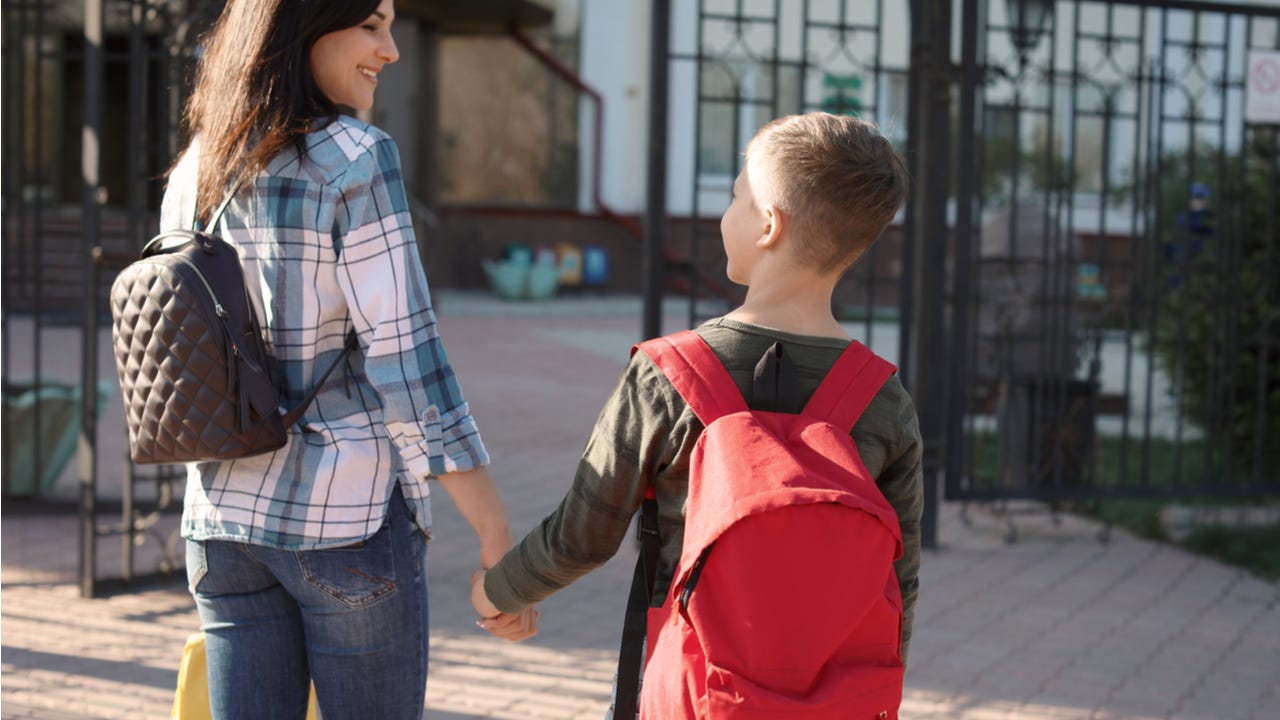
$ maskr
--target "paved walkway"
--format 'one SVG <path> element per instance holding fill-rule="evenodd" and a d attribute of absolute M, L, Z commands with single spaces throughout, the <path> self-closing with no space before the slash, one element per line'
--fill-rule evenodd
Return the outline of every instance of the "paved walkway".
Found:
<path fill-rule="evenodd" d="M 925 554 L 919 607 L 902 714 L 907 719 L 981 719 L 1166 718 L 1218 720 L 1280 719 L 1280 586 L 1184 552 L 1115 532 L 1108 544 L 1100 544 L 1096 525 L 1068 516 L 1055 525 L 1046 514 L 1017 515 L 1019 542 L 1004 543 L 1005 520 L 981 508 L 971 508 L 966 525 L 956 504 L 943 505 L 939 549 Z M 0 714 L 5 718 L 166 718 L 184 638 L 199 622 L 182 585 L 96 600 L 81 600 L 76 589 L 76 520 L 73 516 L 7 514 L 2 519 Z M 550 308 L 506 305 L 468 296 L 446 296 L 440 304 L 445 341 L 494 458 L 493 468 L 518 534 L 530 528 L 558 502 L 592 423 L 623 365 L 627 347 L 639 332 L 638 302 L 613 300 L 561 302 Z M 477 559 L 474 538 L 444 494 L 439 493 L 430 556 L 433 636 L 427 717 L 436 720 L 475 718 L 600 718 L 607 703 L 616 645 L 635 550 L 628 543 L 613 562 L 545 602 L 540 636 L 520 645 L 496 641 L 474 627 L 466 593 L 467 578 Z M 118 573 L 119 539 L 100 541 L 100 574 Z M 156 558 L 154 541 L 142 546 L 140 566 Z M 681 326 L 678 310 L 668 317 L 668 331 Z M 158 528 L 163 534 L 175 523 L 171 516 Z"/>

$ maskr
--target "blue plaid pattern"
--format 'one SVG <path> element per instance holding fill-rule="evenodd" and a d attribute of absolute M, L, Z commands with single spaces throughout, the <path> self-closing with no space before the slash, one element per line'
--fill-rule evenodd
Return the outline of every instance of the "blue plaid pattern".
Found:
<path fill-rule="evenodd" d="M 342 546 L 371 536 L 380 526 L 397 478 L 420 526 L 430 527 L 429 477 L 488 464 L 488 457 L 439 336 L 413 231 L 396 145 L 383 131 L 352 118 L 342 117 L 307 136 L 305 156 L 290 146 L 232 200 L 217 231 L 239 250 L 249 289 L 282 374 L 284 408 L 294 407 L 341 352 L 348 330 L 355 329 L 362 348 L 328 378 L 280 451 L 232 461 L 189 464 L 182 535 L 195 540 L 226 539 L 295 550 Z M 161 230 L 190 226 L 194 215 L 197 142 L 174 171 L 162 205 Z"/>

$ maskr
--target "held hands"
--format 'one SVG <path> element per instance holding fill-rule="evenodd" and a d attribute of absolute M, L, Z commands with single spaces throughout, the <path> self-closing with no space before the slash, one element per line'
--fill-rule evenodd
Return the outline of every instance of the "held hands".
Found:
<path fill-rule="evenodd" d="M 535 607 L 529 607 L 517 614 L 502 613 L 489 599 L 484 589 L 484 570 L 477 570 L 472 577 L 472 590 L 471 597 L 474 608 L 481 618 L 476 624 L 494 635 L 515 642 L 522 641 L 537 634 L 537 623 L 540 613 Z"/>
<path fill-rule="evenodd" d="M 499 497 L 486 467 L 480 466 L 471 470 L 447 473 L 438 479 L 479 537 L 482 567 L 488 568 L 497 563 L 512 546 L 512 539 L 508 520 Z M 531 637 L 537 632 L 538 611 L 531 607 L 515 615 L 501 613 L 489 600 L 483 589 L 484 570 L 479 570 L 472 577 L 472 600 L 481 619 L 477 624 L 497 636 L 517 642 Z"/>

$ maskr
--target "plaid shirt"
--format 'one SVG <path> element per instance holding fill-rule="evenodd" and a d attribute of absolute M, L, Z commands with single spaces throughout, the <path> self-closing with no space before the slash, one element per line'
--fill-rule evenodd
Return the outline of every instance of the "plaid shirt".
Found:
<path fill-rule="evenodd" d="M 421 527 L 430 527 L 429 477 L 488 464 L 487 454 L 440 340 L 414 235 L 396 145 L 383 131 L 352 118 L 342 117 L 307 136 L 305 157 L 289 146 L 256 177 L 252 187 L 242 186 L 220 221 L 218 232 L 239 250 L 251 295 L 281 371 L 284 408 L 294 408 L 342 350 L 348 330 L 355 329 L 361 348 L 330 376 L 289 436 L 287 445 L 276 452 L 226 462 L 189 464 L 181 534 L 194 540 L 225 539 L 296 550 L 341 546 L 372 536 L 381 525 L 394 482 L 398 479 Z M 189 151 L 176 168 L 162 203 L 161 230 L 190 226 L 195 210 L 196 151 Z"/>

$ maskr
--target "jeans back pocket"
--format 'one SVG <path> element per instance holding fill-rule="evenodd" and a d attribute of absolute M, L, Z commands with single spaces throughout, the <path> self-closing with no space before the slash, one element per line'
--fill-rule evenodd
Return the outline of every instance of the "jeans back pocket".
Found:
<path fill-rule="evenodd" d="M 302 576 L 313 588 L 351 608 L 364 608 L 397 591 L 392 541 L 388 528 L 385 524 L 378 532 L 367 540 L 343 547 L 296 552 L 296 556 Z"/>

